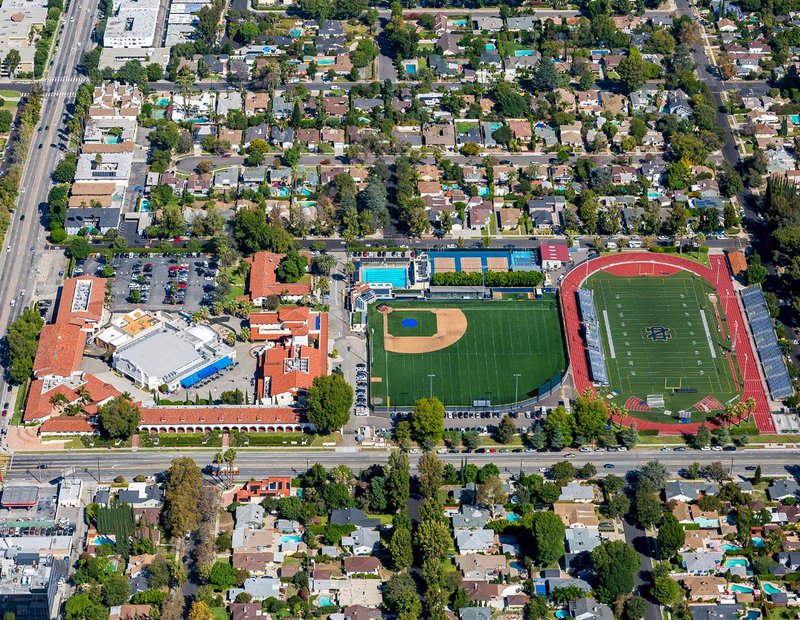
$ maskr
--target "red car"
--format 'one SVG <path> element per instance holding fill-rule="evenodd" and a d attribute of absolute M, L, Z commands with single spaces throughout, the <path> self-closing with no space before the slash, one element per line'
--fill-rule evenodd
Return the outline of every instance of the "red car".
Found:
<path fill-rule="evenodd" d="M 8 410 L 6 409 L 5 408 L 2 412 L 2 417 L 7 417 L 8 413 Z"/>

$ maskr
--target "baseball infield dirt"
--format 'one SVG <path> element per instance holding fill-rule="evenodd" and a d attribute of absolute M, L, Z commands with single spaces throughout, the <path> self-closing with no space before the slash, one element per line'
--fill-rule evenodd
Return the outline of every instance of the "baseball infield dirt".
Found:
<path fill-rule="evenodd" d="M 397 353 L 426 353 L 440 350 L 450 346 L 458 341 L 465 334 L 467 327 L 467 318 L 461 310 L 456 308 L 420 308 L 416 310 L 436 313 L 437 332 L 434 336 L 424 337 L 400 337 L 389 334 L 388 329 L 388 317 L 384 314 L 384 347 L 386 351 Z M 414 311 L 416 309 L 404 308 L 404 312 Z"/>

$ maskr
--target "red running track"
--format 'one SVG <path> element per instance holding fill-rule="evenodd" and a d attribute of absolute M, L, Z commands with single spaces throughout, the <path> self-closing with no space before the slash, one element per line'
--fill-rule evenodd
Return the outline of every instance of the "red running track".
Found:
<path fill-rule="evenodd" d="M 580 318 L 576 293 L 584 281 L 591 275 L 599 271 L 606 271 L 619 275 L 633 276 L 646 275 L 669 275 L 681 270 L 688 271 L 708 281 L 716 288 L 727 318 L 730 332 L 744 378 L 744 399 L 752 398 L 756 401 L 755 420 L 760 433 L 774 433 L 775 429 L 758 369 L 758 362 L 755 356 L 724 257 L 719 255 L 711 257 L 711 269 L 695 262 L 675 255 L 638 252 L 606 255 L 591 260 L 575 268 L 565 276 L 561 286 L 561 299 L 565 322 L 566 336 L 575 387 L 578 393 L 594 389 L 589 373 L 588 363 L 580 327 Z M 701 424 L 668 424 L 636 419 L 637 427 L 641 429 L 656 429 L 661 433 L 674 435 L 695 433 Z M 633 415 L 625 420 L 633 421 Z"/>

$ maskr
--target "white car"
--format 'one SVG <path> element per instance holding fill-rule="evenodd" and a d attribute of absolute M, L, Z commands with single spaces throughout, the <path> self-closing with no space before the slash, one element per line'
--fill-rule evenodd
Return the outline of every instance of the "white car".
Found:
<path fill-rule="evenodd" d="M 721 451 L 723 450 L 722 446 L 716 445 L 712 447 L 712 451 Z"/>
<path fill-rule="evenodd" d="M 9 253 L 11 250 L 11 246 L 7 246 L 6 252 Z"/>
<path fill-rule="evenodd" d="M 618 449 L 619 452 L 627 452 L 628 450 L 628 448 L 624 446 L 620 446 Z"/>
<path fill-rule="evenodd" d="M 410 455 L 411 454 L 419 454 L 420 452 L 420 450 L 416 448 L 413 448 L 409 450 Z"/>
<path fill-rule="evenodd" d="M 447 449 L 445 448 L 441 448 L 437 450 L 437 454 L 445 454 L 447 453 Z"/>
<path fill-rule="evenodd" d="M 591 452 L 592 450 L 590 447 L 586 446 L 582 446 L 581 448 L 580 446 L 579 452 L 583 452 L 583 453 L 587 452 Z"/>
<path fill-rule="evenodd" d="M 15 305 L 16 300 L 15 299 L 11 299 L 10 304 L 11 307 L 14 307 Z"/>
<path fill-rule="evenodd" d="M 701 451 L 711 451 L 711 447 L 707 446 L 703 446 L 702 448 L 701 446 Z"/>
<path fill-rule="evenodd" d="M 26 292 L 25 289 L 22 289 L 19 296 L 24 297 Z"/>

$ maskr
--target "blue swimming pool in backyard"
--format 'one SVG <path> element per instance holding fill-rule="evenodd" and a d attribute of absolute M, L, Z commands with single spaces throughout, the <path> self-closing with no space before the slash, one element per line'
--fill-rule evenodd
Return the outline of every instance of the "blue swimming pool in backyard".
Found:
<path fill-rule="evenodd" d="M 390 284 L 394 287 L 399 288 L 405 288 L 407 285 L 407 269 L 404 267 L 367 267 L 363 269 L 362 278 L 364 283 L 377 283 Z"/>

